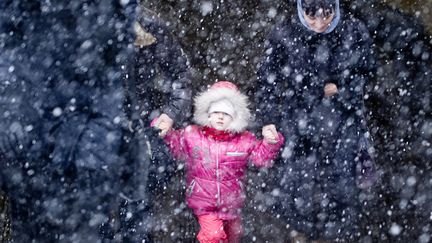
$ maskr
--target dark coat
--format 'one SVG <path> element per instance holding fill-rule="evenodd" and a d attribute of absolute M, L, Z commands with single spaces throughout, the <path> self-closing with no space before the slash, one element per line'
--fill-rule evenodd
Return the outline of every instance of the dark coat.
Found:
<path fill-rule="evenodd" d="M 431 122 L 432 107 L 429 95 L 432 91 L 431 65 L 432 55 L 432 43 L 430 34 L 425 30 L 425 26 L 421 22 L 421 18 L 383 4 L 379 1 L 359 1 L 347 2 L 350 6 L 357 18 L 367 20 L 365 23 L 377 48 L 379 58 L 375 84 L 369 93 L 370 97 L 368 103 L 371 108 L 371 114 L 379 128 L 377 133 L 373 135 L 379 145 L 378 149 L 383 151 L 379 159 L 384 163 L 395 160 L 393 163 L 406 163 L 416 156 L 416 163 L 425 165 L 432 160 L 432 153 L 428 152 L 429 146 L 424 146 L 424 141 L 430 141 L 432 137 L 430 133 L 424 132 L 424 128 L 428 126 Z"/>
<path fill-rule="evenodd" d="M 191 102 L 192 92 L 191 77 L 186 56 L 183 52 L 180 45 L 164 22 L 147 9 L 138 9 L 138 15 L 135 24 L 135 44 L 132 67 L 132 76 L 126 80 L 128 95 L 126 106 L 126 112 L 130 122 L 129 130 L 126 136 L 127 147 L 126 166 L 122 167 L 121 196 L 124 200 L 121 216 L 124 220 L 122 220 L 122 231 L 124 240 L 134 242 L 142 241 L 144 239 L 149 240 L 146 235 L 148 230 L 145 226 L 151 211 L 154 205 L 154 194 L 161 193 L 162 189 L 168 182 L 175 170 L 173 162 L 167 148 L 154 129 L 149 127 L 150 121 L 159 115 L 164 113 L 174 120 L 176 126 L 188 119 L 191 113 Z M 132 218 L 128 215 L 132 212 Z"/>
<path fill-rule="evenodd" d="M 0 120 L 0 156 L 2 160 L 0 167 L 0 180 L 2 187 L 11 199 L 14 234 L 13 240 L 20 242 L 43 241 L 58 241 L 60 236 L 67 241 L 96 241 L 99 237 L 99 226 L 109 218 L 113 200 L 118 193 L 119 169 L 125 161 L 121 148 L 126 116 L 123 109 L 125 94 L 123 77 L 129 72 L 121 66 L 127 66 L 127 59 L 131 54 L 129 43 L 133 42 L 132 23 L 135 8 L 134 0 L 125 5 L 114 2 L 88 2 L 80 1 L 48 4 L 42 1 L 2 1 L 0 15 L 0 92 L 1 99 L 0 113 L 6 116 Z"/>
<path fill-rule="evenodd" d="M 111 211 L 118 205 L 114 202 L 122 192 L 138 191 L 137 198 L 146 205 L 151 200 L 147 194 L 149 185 L 148 174 L 159 166 L 150 162 L 148 143 L 154 148 L 163 148 L 162 141 L 160 146 L 148 142 L 150 135 L 146 128 L 149 114 L 157 115 L 157 109 L 163 105 L 162 111 L 177 121 L 182 117 L 187 117 L 191 96 L 186 59 L 177 43 L 160 20 L 151 18 L 143 14 L 136 17 L 136 5 L 134 0 L 125 5 L 115 2 L 95 2 L 90 4 L 82 2 L 46 4 L 41 1 L 1 1 L 0 6 L 0 56 L 0 113 L 4 116 L 0 120 L 0 184 L 9 196 L 16 211 L 13 215 L 17 240 L 27 242 L 40 237 L 45 241 L 53 240 L 63 233 L 66 240 L 76 232 L 80 238 L 74 241 L 91 241 L 98 238 L 98 227 L 109 218 Z M 157 40 L 154 44 L 140 48 L 133 48 L 135 37 L 132 26 L 137 19 Z M 125 183 L 119 183 L 129 171 L 138 172 L 137 176 Z M 88 220 L 95 220 L 92 227 L 88 227 Z M 155 149 L 153 158 L 160 156 Z M 138 227 L 145 232 L 146 227 Z M 20 16 L 14 20 L 13 16 Z"/>
<path fill-rule="evenodd" d="M 374 68 L 374 52 L 368 32 L 364 25 L 356 19 L 342 15 L 341 21 L 333 32 L 326 34 L 320 34 L 307 30 L 296 17 L 277 25 L 268 38 L 265 57 L 258 71 L 259 80 L 256 95 L 258 113 L 257 118 L 264 124 L 275 123 L 288 139 L 283 154 L 283 160 L 280 165 L 276 186 L 281 190 L 279 213 L 285 217 L 296 229 L 314 237 L 334 238 L 346 234 L 350 234 L 358 216 L 356 210 L 358 191 L 356 185 L 356 167 L 363 141 L 367 136 L 363 118 L 364 109 L 363 98 L 363 88 L 368 77 Z M 324 97 L 324 87 L 326 83 L 333 83 L 337 85 L 339 93 L 331 97 Z"/>
<path fill-rule="evenodd" d="M 172 166 L 170 157 L 167 149 L 155 131 L 149 127 L 151 120 L 163 113 L 167 114 L 178 125 L 189 118 L 191 111 L 191 100 L 192 94 L 191 76 L 187 59 L 180 45 L 164 22 L 147 9 L 139 9 L 136 25 L 139 25 L 140 31 L 136 31 L 136 36 L 132 67 L 133 77 L 126 81 L 128 93 L 128 101 L 126 105 L 126 111 L 132 123 L 131 130 L 133 131 L 131 135 L 141 145 L 135 148 L 130 159 L 135 161 L 136 165 L 129 167 L 130 171 L 125 173 L 133 174 L 130 188 L 125 188 L 125 192 L 131 189 L 135 192 L 127 193 L 130 197 L 136 200 L 143 196 L 136 189 L 137 184 L 141 183 L 143 177 L 147 178 L 148 173 L 152 174 L 152 178 L 149 182 L 153 187 L 166 177 L 166 174 L 157 174 L 156 169 L 162 166 L 166 168 Z M 140 38 L 148 38 L 140 43 Z"/>
<path fill-rule="evenodd" d="M 141 111 L 140 115 L 146 125 L 153 120 L 155 114 L 151 117 L 152 112 L 158 114 L 163 113 L 174 119 L 175 123 L 179 124 L 188 119 L 191 114 L 191 109 L 192 81 L 187 58 L 180 45 L 164 22 L 144 8 L 139 15 L 137 21 L 141 27 L 149 36 L 149 38 L 154 38 L 144 45 L 137 44 L 135 70 L 138 101 Z"/>

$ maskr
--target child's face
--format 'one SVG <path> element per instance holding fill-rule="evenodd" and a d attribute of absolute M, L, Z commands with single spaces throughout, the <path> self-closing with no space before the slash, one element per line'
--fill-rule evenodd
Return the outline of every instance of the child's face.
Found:
<path fill-rule="evenodd" d="M 233 119 L 231 116 L 226 113 L 222 112 L 212 112 L 214 113 L 210 113 L 209 118 L 210 123 L 211 127 L 212 127 L 218 130 L 226 130 L 229 126 L 232 123 Z"/>

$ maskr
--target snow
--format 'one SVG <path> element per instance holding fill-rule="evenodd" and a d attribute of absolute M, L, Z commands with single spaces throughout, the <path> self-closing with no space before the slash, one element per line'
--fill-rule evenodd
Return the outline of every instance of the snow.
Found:
<path fill-rule="evenodd" d="M 43 235 L 65 241 L 80 242 L 98 241 L 98 233 L 91 232 L 90 228 L 97 228 L 121 208 L 124 222 L 133 222 L 137 209 L 123 202 L 136 200 L 130 192 L 120 197 L 122 182 L 130 173 L 139 172 L 141 177 L 130 189 L 138 194 L 143 193 L 154 211 L 146 216 L 138 229 L 128 225 L 131 233 L 140 230 L 151 232 L 161 242 L 181 242 L 194 239 L 199 228 L 196 219 L 185 202 L 186 181 L 183 173 L 188 169 L 184 163 L 170 160 L 160 141 L 147 139 L 155 135 L 139 117 L 155 118 L 162 113 L 162 107 L 142 108 L 142 104 L 130 103 L 124 80 L 135 77 L 130 72 L 134 48 L 129 27 L 134 19 L 135 0 L 101 1 L 18 1 L 0 1 L 0 183 L 2 194 L 8 195 L 14 206 L 33 210 L 35 214 L 12 218 L 15 232 L 24 232 L 17 241 L 32 242 L 27 238 Z M 355 0 L 343 4 L 367 28 L 376 48 L 376 69 L 365 75 L 363 96 L 365 109 L 354 113 L 366 121 L 374 147 L 368 150 L 374 154 L 380 178 L 371 188 L 359 191 L 359 232 L 355 242 L 431 242 L 432 159 L 431 62 L 431 0 L 403 1 L 388 1 L 395 9 L 374 1 Z M 277 48 L 266 48 L 268 35 L 276 24 L 296 14 L 294 1 L 179 1 L 143 1 L 144 5 L 156 13 L 180 43 L 191 77 L 173 81 L 176 75 L 164 76 L 161 71 L 178 72 L 177 68 L 168 65 L 140 70 L 153 78 L 147 82 L 154 88 L 145 90 L 144 97 L 153 97 L 146 103 L 173 102 L 185 116 L 190 112 L 176 103 L 194 96 L 183 87 L 190 86 L 195 94 L 219 79 L 232 81 L 251 97 L 257 92 L 267 92 L 275 98 L 265 105 L 274 113 L 284 114 L 289 107 L 277 104 L 279 97 L 294 97 L 295 92 L 278 81 L 283 76 L 300 85 L 311 77 L 284 63 L 280 75 L 273 73 L 264 80 L 274 89 L 286 89 L 278 98 L 273 91 L 256 87 L 258 67 L 264 56 L 277 52 Z M 283 242 L 299 230 L 289 220 L 295 210 L 286 206 L 288 200 L 294 200 L 296 208 L 308 210 L 311 197 L 322 197 L 319 203 L 327 207 L 332 203 L 326 194 L 303 195 L 309 183 L 295 189 L 291 183 L 294 178 L 306 178 L 312 182 L 327 173 L 304 170 L 296 159 L 295 134 L 286 132 L 287 141 L 273 167 L 262 171 L 252 167 L 245 178 L 247 200 L 244 211 L 245 242 Z M 309 132 L 311 121 L 305 116 L 292 125 L 282 119 L 273 121 L 279 128 L 290 126 L 294 130 Z M 355 70 L 340 66 L 343 78 L 352 79 L 358 75 Z M 326 49 L 318 49 L 320 61 L 333 60 Z M 249 127 L 259 138 L 261 116 Z M 343 65 L 356 64 L 363 57 L 351 55 Z M 361 84 L 351 87 L 340 87 L 340 91 L 363 91 Z M 162 47 L 157 58 L 173 60 Z M 338 216 L 328 212 L 316 212 L 320 219 Z M 126 113 L 130 110 L 137 111 L 137 120 L 131 121 Z M 322 123 L 337 130 L 337 123 L 330 119 Z M 329 108 L 329 113 L 318 116 L 324 121 L 327 115 L 335 115 L 337 110 Z M 113 216 L 112 227 L 120 233 L 120 224 Z M 282 43 L 288 47 L 302 39 L 295 38 Z M 346 120 L 348 130 L 357 121 L 351 117 Z M 64 226 L 68 228 L 54 237 L 55 228 Z M 175 123 L 178 127 L 193 123 L 189 120 Z M 348 50 L 353 46 L 354 37 L 344 45 Z M 147 153 L 162 160 L 145 160 Z M 129 134 L 138 130 L 142 141 Z M 292 49 L 292 55 L 299 55 L 304 49 Z M 36 231 L 20 227 L 20 220 Z M 316 157 L 311 156 L 306 163 L 317 163 Z M 254 113 L 257 102 L 252 100 L 250 107 Z M 349 222 L 349 217 L 340 216 L 339 221 Z M 177 92 L 177 100 L 166 94 Z M 146 188 L 151 185 L 151 195 L 147 196 Z M 304 197 L 295 197 L 288 192 L 295 192 Z M 355 104 L 346 104 L 346 109 L 352 109 Z M 350 142 L 335 138 L 335 143 Z M 146 144 L 155 150 L 146 151 Z M 332 164 L 328 158 L 321 163 Z M 311 101 L 307 96 L 301 102 Z M 336 187 L 345 189 L 345 183 Z M 0 200 L 1 217 L 3 204 Z M 0 221 L 0 236 L 3 229 Z"/>
<path fill-rule="evenodd" d="M 399 225 L 395 223 L 394 222 L 391 226 L 391 227 L 389 231 L 390 234 L 394 236 L 396 236 L 400 234 L 402 230 L 402 227 Z"/>

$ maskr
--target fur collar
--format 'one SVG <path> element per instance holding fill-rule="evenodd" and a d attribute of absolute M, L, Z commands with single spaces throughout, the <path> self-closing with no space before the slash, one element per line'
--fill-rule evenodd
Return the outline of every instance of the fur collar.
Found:
<path fill-rule="evenodd" d="M 211 103 L 225 98 L 229 100 L 233 105 L 235 109 L 236 113 L 231 124 L 227 129 L 227 130 L 231 132 L 238 133 L 244 131 L 248 125 L 251 119 L 251 114 L 249 108 L 248 109 L 249 104 L 248 97 L 241 93 L 237 91 L 231 89 L 225 88 L 219 88 L 214 90 L 210 89 L 197 95 L 194 99 L 194 105 L 195 109 L 194 116 L 194 121 L 198 124 L 202 126 L 208 126 L 210 125 L 208 117 L 209 117 L 208 111 Z"/>

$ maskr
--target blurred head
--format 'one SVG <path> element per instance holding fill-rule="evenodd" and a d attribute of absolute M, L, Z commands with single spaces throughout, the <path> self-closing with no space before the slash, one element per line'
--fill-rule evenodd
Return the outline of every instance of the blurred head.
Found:
<path fill-rule="evenodd" d="M 328 33 L 332 31 L 336 26 L 339 21 L 340 16 L 339 7 L 339 0 L 297 0 L 298 15 L 302 23 L 309 29 L 317 33 Z"/>
<path fill-rule="evenodd" d="M 312 30 L 318 33 L 322 33 L 326 31 L 329 27 L 334 17 L 334 10 L 330 9 L 331 10 L 325 10 L 321 8 L 314 12 L 308 12 L 311 14 L 307 14 L 309 13 L 305 11 L 303 13 L 306 22 Z"/>

